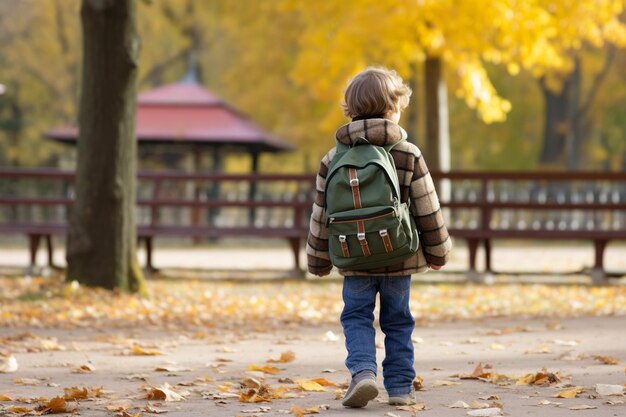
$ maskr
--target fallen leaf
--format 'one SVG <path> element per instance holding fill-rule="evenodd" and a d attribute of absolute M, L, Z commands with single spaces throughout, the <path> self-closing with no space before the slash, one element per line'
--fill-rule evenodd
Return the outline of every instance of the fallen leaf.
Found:
<path fill-rule="evenodd" d="M 31 409 L 26 407 L 20 406 L 12 406 L 6 409 L 6 411 L 10 413 L 19 414 L 29 414 L 33 413 L 34 410 Z"/>
<path fill-rule="evenodd" d="M 321 392 L 325 391 L 325 388 L 317 382 L 312 380 L 296 380 L 295 382 L 298 387 L 304 391 L 313 392 Z"/>
<path fill-rule="evenodd" d="M 18 369 L 18 363 L 16 359 L 13 355 L 9 355 L 5 356 L 4 355 L 0 355 L 0 373 L 13 373 L 17 371 Z"/>
<path fill-rule="evenodd" d="M 13 398 L 9 396 L 4 394 L 0 394 L 0 401 L 13 401 Z"/>
<path fill-rule="evenodd" d="M 320 412 L 320 407 L 313 407 L 305 409 L 303 409 L 297 406 L 293 405 L 290 410 L 296 417 L 302 417 L 307 414 L 319 414 Z"/>
<path fill-rule="evenodd" d="M 501 351 L 499 350 L 504 350 L 507 348 L 503 345 L 498 343 L 492 343 L 490 347 L 492 349 L 490 350 L 494 350 Z"/>
<path fill-rule="evenodd" d="M 152 387 L 148 392 L 144 398 L 148 400 L 163 400 L 169 402 L 176 402 L 186 400 L 183 396 L 176 392 L 172 390 L 168 383 L 158 387 Z"/>
<path fill-rule="evenodd" d="M 192 370 L 188 368 L 186 368 L 173 366 L 169 366 L 165 365 L 166 366 L 160 366 L 156 368 L 155 369 L 156 372 L 168 372 L 172 373 L 183 372 L 188 372 Z"/>
<path fill-rule="evenodd" d="M 274 375 L 279 373 L 279 369 L 268 365 L 262 366 L 253 365 L 249 365 L 247 369 L 253 371 L 259 371 L 265 373 Z"/>
<path fill-rule="evenodd" d="M 18 378 L 13 381 L 17 385 L 36 386 L 40 385 L 45 381 L 40 379 L 34 378 Z"/>
<path fill-rule="evenodd" d="M 109 411 L 119 412 L 124 411 L 133 407 L 133 403 L 123 403 L 121 404 L 115 404 L 106 406 L 106 409 Z"/>
<path fill-rule="evenodd" d="M 77 409 L 77 405 L 75 402 L 69 403 L 64 398 L 60 397 L 54 397 L 48 401 L 44 401 L 36 410 L 43 414 L 70 413 Z"/>
<path fill-rule="evenodd" d="M 249 389 L 245 391 L 239 393 L 239 398 L 241 402 L 249 403 L 270 402 L 275 399 L 284 398 L 281 392 L 273 389 L 271 386 L 264 384 L 258 389 Z"/>
<path fill-rule="evenodd" d="M 159 414 L 166 413 L 170 410 L 155 408 L 157 407 L 153 407 L 149 404 L 147 404 L 143 409 L 145 412 L 153 414 Z"/>
<path fill-rule="evenodd" d="M 329 386 L 337 386 L 337 384 L 324 378 L 315 378 L 310 380 L 313 382 L 315 382 L 322 386 L 326 387 Z"/>
<path fill-rule="evenodd" d="M 561 391 L 554 395 L 554 397 L 559 398 L 563 398 L 570 399 L 575 398 L 581 393 L 585 390 L 581 387 L 576 387 L 574 388 L 569 390 Z"/>
<path fill-rule="evenodd" d="M 619 359 L 615 357 L 611 356 L 594 355 L 593 358 L 594 359 L 601 362 L 601 363 L 609 365 L 615 365 L 619 363 Z"/>
<path fill-rule="evenodd" d="M 582 410 L 595 409 L 598 407 L 594 406 L 585 404 L 579 404 L 581 405 L 576 405 L 568 407 L 568 409 L 573 410 Z"/>
<path fill-rule="evenodd" d="M 559 374 L 550 372 L 543 368 L 542 370 L 534 374 L 528 374 L 516 380 L 516 385 L 551 385 L 559 383 L 561 379 Z"/>
<path fill-rule="evenodd" d="M 423 389 L 424 388 L 423 379 L 422 377 L 418 375 L 413 381 L 412 384 L 415 391 L 419 391 Z"/>
<path fill-rule="evenodd" d="M 599 395 L 608 396 L 623 396 L 625 388 L 621 385 L 600 384 L 596 384 L 596 391 Z"/>
<path fill-rule="evenodd" d="M 72 373 L 80 373 L 82 374 L 87 373 L 91 373 L 95 371 L 95 367 L 90 363 L 86 363 L 72 370 Z"/>
<path fill-rule="evenodd" d="M 483 364 L 479 362 L 471 374 L 460 374 L 457 376 L 461 379 L 478 379 L 482 378 L 487 379 L 491 376 L 491 372 L 487 372 L 483 369 L 486 368 L 491 368 L 491 365 L 488 364 L 484 365 Z"/>
<path fill-rule="evenodd" d="M 283 352 L 279 358 L 277 359 L 273 359 L 271 358 L 266 362 L 271 363 L 286 363 L 291 362 L 296 359 L 295 358 L 295 353 L 291 351 L 286 351 L 288 352 Z"/>
<path fill-rule="evenodd" d="M 132 354 L 136 355 L 153 356 L 159 355 L 163 355 L 164 353 L 156 349 L 146 348 L 142 347 L 138 345 L 134 345 L 132 348 Z"/>
<path fill-rule="evenodd" d="M 448 408 L 461 408 L 465 409 L 470 408 L 469 404 L 468 404 L 463 401 L 460 401 L 460 400 L 448 405 Z"/>

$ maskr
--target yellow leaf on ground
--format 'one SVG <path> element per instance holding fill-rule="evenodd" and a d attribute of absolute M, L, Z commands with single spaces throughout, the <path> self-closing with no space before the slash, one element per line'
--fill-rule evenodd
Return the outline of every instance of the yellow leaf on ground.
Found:
<path fill-rule="evenodd" d="M 313 382 L 315 382 L 322 386 L 326 387 L 327 386 L 337 386 L 337 384 L 324 378 L 315 378 L 310 380 Z"/>
<path fill-rule="evenodd" d="M 320 407 L 313 407 L 305 409 L 303 409 L 297 406 L 293 405 L 290 410 L 296 417 L 303 417 L 307 414 L 319 414 L 320 412 Z"/>
<path fill-rule="evenodd" d="M 543 368 L 542 370 L 534 374 L 528 374 L 520 378 L 516 381 L 516 385 L 552 385 L 557 383 L 561 381 L 559 373 L 554 373 L 550 372 Z"/>
<path fill-rule="evenodd" d="M 271 363 L 286 363 L 291 362 L 296 359 L 295 358 L 295 353 L 291 351 L 286 351 L 288 352 L 283 352 L 280 357 L 281 358 L 275 359 L 271 358 L 266 362 Z"/>
<path fill-rule="evenodd" d="M 9 413 L 20 414 L 29 414 L 35 411 L 26 407 L 20 406 L 13 406 L 6 409 Z"/>
<path fill-rule="evenodd" d="M 159 355 L 163 355 L 163 352 L 160 351 L 156 349 L 145 348 L 138 345 L 134 345 L 132 348 L 132 354 L 137 355 L 154 356 Z"/>
<path fill-rule="evenodd" d="M 255 371 L 259 371 L 265 373 L 274 375 L 279 373 L 279 369 L 268 365 L 262 366 L 253 365 L 249 365 L 247 370 Z"/>
<path fill-rule="evenodd" d="M 123 404 L 119 404 L 109 405 L 105 408 L 109 411 L 121 412 L 133 407 L 133 403 L 124 403 Z"/>
<path fill-rule="evenodd" d="M 4 394 L 0 394 L 0 401 L 13 401 L 13 399 L 9 396 Z"/>
<path fill-rule="evenodd" d="M 325 391 L 324 387 L 317 382 L 313 380 L 296 380 L 295 382 L 302 390 L 310 392 L 321 392 Z"/>
<path fill-rule="evenodd" d="M 576 398 L 578 394 L 582 393 L 585 390 L 581 387 L 576 387 L 569 390 L 561 391 L 558 393 L 554 395 L 554 397 L 559 398 L 565 398 L 569 399 Z"/>

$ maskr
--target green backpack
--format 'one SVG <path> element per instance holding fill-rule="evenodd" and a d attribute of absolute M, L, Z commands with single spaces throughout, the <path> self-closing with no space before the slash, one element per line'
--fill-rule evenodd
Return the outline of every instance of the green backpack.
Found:
<path fill-rule="evenodd" d="M 399 182 L 393 159 L 390 153 L 395 144 L 383 147 L 370 144 L 366 138 L 359 138 L 352 148 L 337 141 L 337 152 L 331 163 L 326 179 L 325 195 L 326 223 L 328 233 L 330 258 L 333 265 L 341 269 L 358 270 L 373 269 L 398 264 L 416 253 L 419 245 L 419 235 L 407 203 L 401 203 Z"/>

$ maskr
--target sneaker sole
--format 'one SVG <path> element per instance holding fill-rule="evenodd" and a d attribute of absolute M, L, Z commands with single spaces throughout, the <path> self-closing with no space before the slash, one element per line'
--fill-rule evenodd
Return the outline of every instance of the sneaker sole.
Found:
<path fill-rule="evenodd" d="M 369 401 L 375 399 L 378 395 L 378 389 L 375 381 L 371 380 L 364 380 L 357 384 L 353 390 L 350 396 L 343 399 L 342 405 L 346 407 L 359 408 L 365 407 Z"/>

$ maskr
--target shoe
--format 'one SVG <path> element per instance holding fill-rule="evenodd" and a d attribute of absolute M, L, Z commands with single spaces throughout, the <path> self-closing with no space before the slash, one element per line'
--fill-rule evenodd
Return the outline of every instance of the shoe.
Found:
<path fill-rule="evenodd" d="M 372 371 L 366 370 L 357 373 L 353 377 L 350 385 L 342 401 L 342 405 L 346 407 L 359 408 L 365 407 L 369 401 L 375 399 L 378 395 L 378 388 L 376 382 L 375 375 Z"/>
<path fill-rule="evenodd" d="M 414 397 L 414 393 L 412 391 L 412 393 L 402 396 L 390 396 L 388 402 L 389 405 L 399 406 L 412 405 L 416 404 L 416 401 Z"/>

